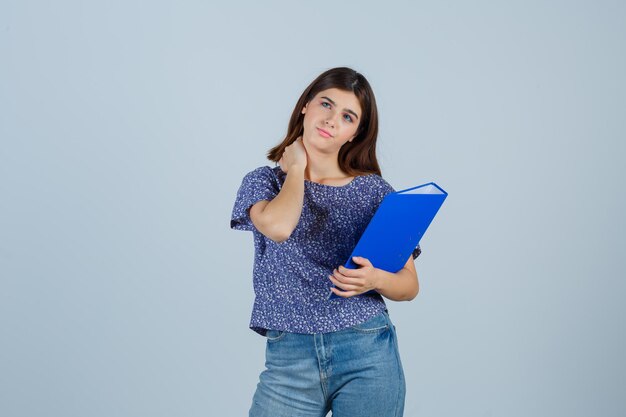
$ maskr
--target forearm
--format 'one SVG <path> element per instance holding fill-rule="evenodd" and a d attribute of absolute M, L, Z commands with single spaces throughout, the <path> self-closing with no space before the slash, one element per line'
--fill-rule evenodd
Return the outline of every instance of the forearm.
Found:
<path fill-rule="evenodd" d="M 398 273 L 393 273 L 379 269 L 377 283 L 375 290 L 388 299 L 395 301 L 409 301 L 414 299 L 417 295 L 419 291 L 419 285 L 416 273 L 406 268 L 402 268 Z"/>
<path fill-rule="evenodd" d="M 277 237 L 277 241 L 287 240 L 299 222 L 303 207 L 304 191 L 304 169 L 295 166 L 291 166 L 288 172 L 280 192 L 264 208 L 261 217 L 263 223 L 273 230 L 273 234 Z"/>

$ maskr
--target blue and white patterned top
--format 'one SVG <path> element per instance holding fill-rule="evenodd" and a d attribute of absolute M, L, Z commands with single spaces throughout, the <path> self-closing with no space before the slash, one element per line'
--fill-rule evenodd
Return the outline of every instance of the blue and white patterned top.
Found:
<path fill-rule="evenodd" d="M 383 198 L 388 193 L 395 191 L 381 176 L 374 174 L 358 176 L 345 186 L 332 186 L 305 180 L 304 201 L 300 220 L 290 237 L 285 242 L 277 243 L 260 233 L 254 226 L 249 216 L 249 208 L 257 202 L 263 200 L 271 201 L 280 191 L 286 177 L 280 166 L 273 167 L 263 166 L 246 174 L 238 191 L 231 218 L 231 228 L 253 231 L 255 252 L 253 270 L 253 281 L 255 296 L 250 325 L 251 329 L 264 336 L 269 329 L 309 334 L 336 331 L 362 323 L 387 308 L 381 295 L 375 292 L 344 298 L 328 300 L 332 283 L 328 277 L 336 267 L 345 263 Z M 415 259 L 421 252 L 418 245 L 412 254 Z"/>

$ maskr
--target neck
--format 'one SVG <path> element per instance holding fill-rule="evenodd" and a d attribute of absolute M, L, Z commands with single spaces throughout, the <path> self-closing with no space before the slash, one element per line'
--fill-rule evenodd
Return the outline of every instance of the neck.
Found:
<path fill-rule="evenodd" d="M 326 179 L 335 179 L 344 178 L 348 175 L 341 170 L 338 162 L 337 155 L 329 155 L 309 154 L 307 161 L 307 165 L 305 171 L 305 178 L 311 181 L 320 182 Z"/>

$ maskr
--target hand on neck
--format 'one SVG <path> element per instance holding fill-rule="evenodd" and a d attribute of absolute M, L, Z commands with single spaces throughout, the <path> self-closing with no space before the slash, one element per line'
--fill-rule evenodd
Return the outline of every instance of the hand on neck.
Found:
<path fill-rule="evenodd" d="M 325 153 L 320 150 L 312 146 L 307 146 L 309 142 L 305 140 L 303 142 L 307 155 L 307 164 L 304 173 L 304 178 L 310 181 L 323 184 L 327 183 L 332 184 L 339 184 L 353 178 L 341 169 L 338 160 L 338 156 L 339 152 L 333 153 Z"/>

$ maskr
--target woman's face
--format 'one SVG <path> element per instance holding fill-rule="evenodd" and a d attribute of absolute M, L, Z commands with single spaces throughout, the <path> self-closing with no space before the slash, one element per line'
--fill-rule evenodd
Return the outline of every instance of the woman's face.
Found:
<path fill-rule="evenodd" d="M 313 148 L 323 153 L 330 154 L 338 154 L 339 150 L 345 143 L 353 140 L 360 122 L 362 109 L 355 93 L 334 88 L 320 91 L 302 110 L 304 117 L 304 129 L 303 140 L 306 150 Z"/>

